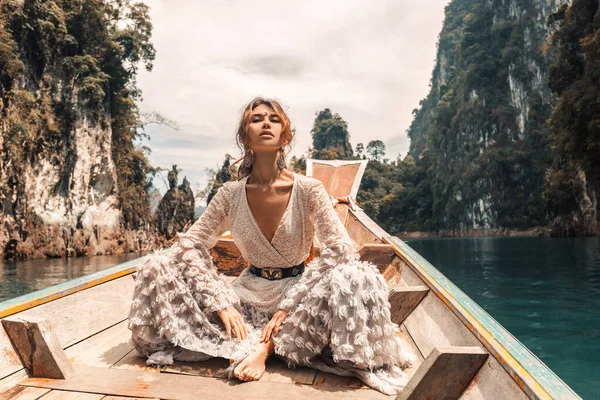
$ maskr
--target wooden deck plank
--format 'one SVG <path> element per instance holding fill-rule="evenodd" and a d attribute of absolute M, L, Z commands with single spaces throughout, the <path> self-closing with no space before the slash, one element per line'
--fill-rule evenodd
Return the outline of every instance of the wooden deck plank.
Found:
<path fill-rule="evenodd" d="M 163 367 L 159 372 L 170 373 L 175 373 L 198 376 L 208 377 L 212 377 L 229 366 L 229 361 L 223 358 L 213 358 L 206 361 L 192 362 L 175 361 L 173 365 Z"/>
<path fill-rule="evenodd" d="M 51 391 L 50 389 L 29 387 L 21 386 L 16 386 L 0 394 L 0 400 L 37 400 L 45 394 Z"/>
<path fill-rule="evenodd" d="M 27 372 L 24 368 L 0 380 L 0 393 L 10 389 L 19 383 L 19 382 L 28 377 Z"/>
<path fill-rule="evenodd" d="M 105 397 L 101 394 L 86 393 L 73 391 L 53 390 L 39 399 L 41 400 L 99 400 Z"/>
<path fill-rule="evenodd" d="M 346 377 L 320 371 L 318 371 L 314 380 L 314 386 L 320 387 L 343 388 L 356 389 L 360 389 L 367 388 L 359 378 L 353 377 Z"/>
<path fill-rule="evenodd" d="M 270 400 L 274 398 L 299 399 L 313 398 L 318 399 L 383 399 L 388 397 L 376 391 L 363 389 L 359 390 L 319 387 L 308 385 L 296 385 L 268 382 L 253 382 L 239 383 L 219 379 L 177 374 L 159 374 L 126 370 L 108 369 L 78 366 L 70 380 L 57 380 L 41 378 L 30 378 L 20 384 L 25 386 L 40 387 L 64 390 L 132 397 L 167 398 L 175 400 L 197 400 L 199 392 L 206 398 L 247 399 L 261 399 Z"/>
<path fill-rule="evenodd" d="M 135 371 L 144 372 L 155 372 L 157 373 L 161 371 L 161 368 L 146 365 L 146 358 L 142 357 L 137 354 L 136 350 L 132 350 L 127 354 L 120 360 L 111 367 L 114 369 L 118 369 Z"/>
<path fill-rule="evenodd" d="M 103 400 L 161 400 L 157 398 L 148 398 L 134 397 L 136 398 L 131 397 L 111 396 L 106 396 L 101 399 Z"/>
<path fill-rule="evenodd" d="M 289 383 L 298 384 L 305 384 L 312 385 L 314 381 L 317 371 L 313 369 L 304 367 L 298 367 L 294 369 L 289 368 L 283 360 L 273 356 L 269 358 L 266 364 L 266 370 L 259 382 L 266 382 Z"/>
<path fill-rule="evenodd" d="M 74 365 L 83 365 L 99 367 L 110 367 L 127 355 L 133 349 L 129 342 L 131 332 L 127 327 L 129 321 L 125 320 L 93 336 L 66 349 L 65 351 L 70 362 Z"/>
<path fill-rule="evenodd" d="M 91 336 L 104 329 L 124 320 L 128 317 L 134 286 L 134 282 L 128 275 L 114 280 L 41 305 L 16 314 L 13 316 L 47 318 L 51 329 L 57 336 L 62 347 L 65 348 Z M 98 319 L 98 315 L 103 316 Z"/>
<path fill-rule="evenodd" d="M 19 358 L 12 345 L 8 336 L 5 331 L 4 327 L 0 323 L 0 379 L 1 379 L 23 368 Z"/>

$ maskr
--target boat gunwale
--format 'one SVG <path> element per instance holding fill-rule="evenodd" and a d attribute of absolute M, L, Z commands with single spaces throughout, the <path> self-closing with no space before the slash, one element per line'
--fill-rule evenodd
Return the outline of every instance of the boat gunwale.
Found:
<path fill-rule="evenodd" d="M 421 255 L 398 237 L 389 235 L 382 239 L 393 246 L 398 257 L 419 276 L 475 336 L 501 365 L 525 393 L 530 397 L 536 399 L 581 399 L 574 391 L 530 350 L 516 338 L 481 307 Z"/>
<path fill-rule="evenodd" d="M 58 284 L 5 301 L 0 303 L 0 318 L 4 318 L 41 305 L 76 293 L 102 284 L 131 274 L 137 271 L 137 267 L 147 255 L 117 265 L 91 274 L 90 274 Z M 161 252 L 167 254 L 171 251 L 168 249 Z"/>

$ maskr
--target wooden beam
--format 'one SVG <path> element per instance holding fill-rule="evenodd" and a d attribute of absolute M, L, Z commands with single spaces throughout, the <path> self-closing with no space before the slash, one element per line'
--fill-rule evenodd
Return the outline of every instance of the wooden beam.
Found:
<path fill-rule="evenodd" d="M 102 394 L 117 396 L 167 399 L 178 400 L 195 400 L 199 398 L 250 399 L 260 399 L 269 400 L 281 398 L 292 399 L 358 399 L 365 400 L 390 398 L 381 393 L 373 390 L 360 389 L 356 390 L 320 387 L 309 385 L 254 381 L 240 383 L 236 381 L 231 381 L 213 378 L 175 374 L 143 372 L 78 366 L 69 380 L 63 380 L 40 378 L 29 378 L 20 383 L 24 386 L 39 387 L 69 391 Z"/>
<path fill-rule="evenodd" d="M 391 321 L 397 324 L 402 324 L 408 316 L 419 304 L 429 291 L 429 289 L 425 286 L 410 286 L 406 287 L 400 286 L 396 286 L 390 290 L 389 298 L 391 309 Z"/>
<path fill-rule="evenodd" d="M 220 272 L 226 275 L 237 276 L 246 268 L 246 264 L 239 250 L 233 240 L 229 238 L 220 238 L 213 247 L 209 250 L 213 260 L 214 265 L 218 270 Z"/>
<path fill-rule="evenodd" d="M 30 376 L 60 379 L 66 379 L 72 374 L 72 368 L 67 357 L 60 344 L 55 334 L 50 330 L 49 325 L 46 320 L 33 317 L 10 317 L 2 320 L 2 323 L 12 343 L 24 366 L 28 371 Z"/>
<path fill-rule="evenodd" d="M 489 354 L 478 347 L 465 347 L 450 346 L 446 347 L 436 347 L 424 361 L 409 381 L 407 385 L 395 400 L 439 399 L 450 400 L 457 400 L 473 379 L 487 358 Z"/>
<path fill-rule="evenodd" d="M 370 262 L 374 264 L 378 267 L 380 271 L 383 270 L 392 262 L 396 255 L 395 250 L 392 246 L 388 244 L 372 243 L 366 243 L 361 246 L 358 250 L 360 256 L 360 260 Z"/>

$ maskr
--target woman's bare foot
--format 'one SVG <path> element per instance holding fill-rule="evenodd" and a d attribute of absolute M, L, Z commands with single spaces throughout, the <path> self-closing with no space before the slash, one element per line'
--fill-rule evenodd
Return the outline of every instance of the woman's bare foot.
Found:
<path fill-rule="evenodd" d="M 257 343 L 247 357 L 238 364 L 234 370 L 234 375 L 240 380 L 244 381 L 259 380 L 265 372 L 266 365 L 266 361 L 273 352 L 274 347 L 272 339 L 264 343 Z"/>

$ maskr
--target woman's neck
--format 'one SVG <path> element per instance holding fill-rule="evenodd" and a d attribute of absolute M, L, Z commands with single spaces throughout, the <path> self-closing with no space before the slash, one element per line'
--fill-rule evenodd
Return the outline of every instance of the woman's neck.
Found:
<path fill-rule="evenodd" d="M 270 186 L 274 184 L 283 172 L 277 167 L 277 159 L 279 155 L 279 152 L 267 152 L 263 153 L 257 153 L 252 165 L 252 170 L 249 176 L 251 183 L 263 186 Z"/>

